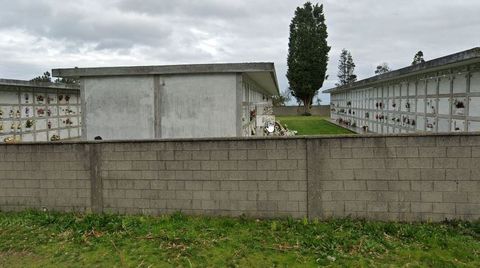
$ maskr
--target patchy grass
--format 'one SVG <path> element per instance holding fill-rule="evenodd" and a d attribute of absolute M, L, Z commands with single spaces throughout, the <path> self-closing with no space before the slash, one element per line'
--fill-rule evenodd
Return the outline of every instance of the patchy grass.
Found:
<path fill-rule="evenodd" d="M 242 218 L 204 217 L 189 217 L 178 213 L 163 217 L 66 214 L 36 212 L 0 213 L 0 267 L 178 267 L 270 267 L 274 266 L 291 267 L 345 266 L 364 267 L 379 266 L 480 267 L 480 223 L 451 222 L 442 224 L 407 224 L 344 220 L 322 222 L 289 219 L 277 220 L 258 220 Z"/>
<path fill-rule="evenodd" d="M 289 130 L 294 130 L 298 131 L 297 135 L 321 135 L 344 134 L 354 134 L 354 132 L 344 128 L 338 126 L 326 120 L 326 118 L 317 116 L 277 116 L 276 119 L 280 121 L 282 124 L 287 126 Z"/>

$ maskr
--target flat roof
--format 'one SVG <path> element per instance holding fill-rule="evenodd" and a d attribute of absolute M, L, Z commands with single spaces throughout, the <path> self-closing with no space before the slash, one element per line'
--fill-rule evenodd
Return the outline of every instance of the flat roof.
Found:
<path fill-rule="evenodd" d="M 270 62 L 253 62 L 249 63 L 226 63 L 204 64 L 165 65 L 147 66 L 129 66 L 107 67 L 70 68 L 52 69 L 52 76 L 57 77 L 73 78 L 88 77 L 125 76 L 158 75 L 198 74 L 225 73 L 245 73 L 261 86 L 274 95 L 280 94 L 275 70 L 274 63 Z"/>
<path fill-rule="evenodd" d="M 391 71 L 383 74 L 378 75 L 352 83 L 353 84 L 333 88 L 323 91 L 323 93 L 333 93 L 345 91 L 358 88 L 361 88 L 379 83 L 386 82 L 392 80 L 434 71 L 437 71 L 442 69 L 451 68 L 467 64 L 476 63 L 480 63 L 480 47 L 476 47 L 471 49 L 460 52 L 435 59 L 418 64 Z"/>
<path fill-rule="evenodd" d="M 1 79 L 0 77 L 0 87 L 3 86 L 12 86 L 21 87 L 42 88 L 60 89 L 79 90 L 79 85 L 70 84 L 58 83 L 46 82 L 28 81 L 24 80 L 6 79 Z"/>

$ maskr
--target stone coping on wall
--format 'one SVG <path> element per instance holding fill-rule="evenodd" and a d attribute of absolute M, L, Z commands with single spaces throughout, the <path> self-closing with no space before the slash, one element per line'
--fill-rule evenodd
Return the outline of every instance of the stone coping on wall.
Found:
<path fill-rule="evenodd" d="M 222 141 L 250 141 L 273 140 L 300 140 L 323 139 L 342 139 L 351 138 L 355 139 L 370 138 L 381 138 L 404 137 L 437 137 L 452 136 L 456 137 L 467 136 L 480 136 L 480 132 L 461 132 L 457 133 L 405 133 L 387 134 L 389 135 L 371 133 L 365 134 L 353 134 L 325 135 L 288 136 L 262 137 L 227 137 L 205 138 L 188 138 L 166 139 L 141 139 L 119 140 L 98 140 L 90 141 L 68 140 L 41 142 L 29 142 L 7 143 L 2 143 L 1 145 L 30 145 L 69 144 L 93 144 L 116 143 L 138 143 L 161 142 L 199 142 Z"/>

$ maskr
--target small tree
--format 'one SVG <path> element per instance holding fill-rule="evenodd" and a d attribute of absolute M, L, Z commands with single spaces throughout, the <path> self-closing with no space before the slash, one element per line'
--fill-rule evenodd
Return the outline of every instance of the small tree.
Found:
<path fill-rule="evenodd" d="M 293 18 L 290 25 L 289 49 L 287 62 L 288 64 L 287 76 L 291 93 L 297 100 L 302 102 L 304 106 L 304 114 L 309 114 L 309 110 L 317 91 L 321 88 L 326 77 L 326 73 L 328 60 L 328 52 L 331 50 L 327 43 L 327 28 L 323 11 L 323 5 L 312 5 L 309 1 L 301 7 L 297 7 Z"/>
<path fill-rule="evenodd" d="M 412 65 L 416 65 L 422 63 L 424 63 L 425 62 L 424 57 L 424 55 L 422 51 L 418 51 L 415 55 L 413 61 L 412 60 Z"/>
<path fill-rule="evenodd" d="M 44 72 L 42 76 L 38 76 L 30 80 L 30 81 L 37 82 L 52 82 L 52 78 L 50 73 L 47 71 L 45 72 Z M 78 79 L 70 78 L 55 78 L 54 83 L 74 84 L 79 84 L 79 80 Z"/>
<path fill-rule="evenodd" d="M 285 106 L 287 102 L 289 102 L 291 99 L 291 95 L 289 90 L 283 90 L 280 95 L 272 97 L 272 102 L 273 106 Z"/>
<path fill-rule="evenodd" d="M 339 61 L 338 72 L 338 76 L 339 80 L 336 84 L 336 86 L 342 86 L 350 84 L 356 81 L 357 77 L 354 73 L 355 65 L 353 61 L 353 58 L 351 54 L 348 50 L 344 49 L 342 49 L 342 50 Z"/>
<path fill-rule="evenodd" d="M 386 73 L 391 71 L 387 63 L 383 63 L 381 64 L 376 67 L 375 74 L 377 75 Z"/>
<path fill-rule="evenodd" d="M 42 76 L 38 76 L 30 80 L 30 81 L 35 82 L 52 82 L 51 78 L 51 74 L 47 71 L 48 72 L 44 72 Z"/>

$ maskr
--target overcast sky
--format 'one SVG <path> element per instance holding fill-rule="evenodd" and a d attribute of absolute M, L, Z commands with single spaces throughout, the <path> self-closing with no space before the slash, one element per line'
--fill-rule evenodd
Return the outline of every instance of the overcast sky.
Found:
<path fill-rule="evenodd" d="M 289 86 L 286 78 L 289 24 L 297 6 L 303 5 L 304 1 L 286 0 L 241 0 L 235 1 L 215 0 L 64 0 L 0 0 L 0 78 L 30 79 L 51 68 L 129 65 L 153 65 L 195 63 L 274 61 L 281 90 Z M 328 73 L 330 78 L 326 81 L 322 90 L 330 88 L 335 84 L 339 54 L 343 47 L 350 50 L 357 66 L 356 72 L 360 79 L 372 76 L 376 65 L 386 61 L 393 70 L 410 64 L 415 53 L 422 49 L 427 60 L 480 46 L 480 0 L 329 0 L 320 2 L 324 4 L 331 49 Z M 328 96 L 320 96 L 325 103 L 329 101 Z"/>

